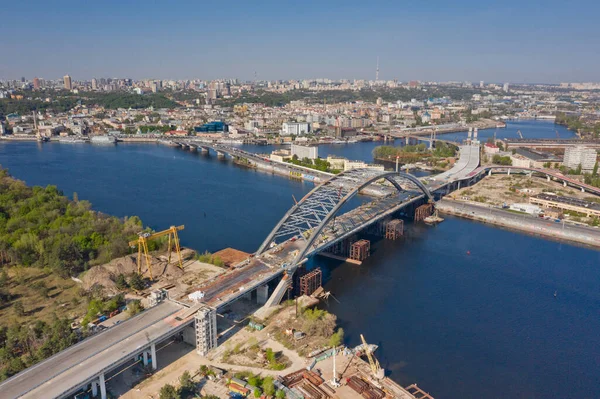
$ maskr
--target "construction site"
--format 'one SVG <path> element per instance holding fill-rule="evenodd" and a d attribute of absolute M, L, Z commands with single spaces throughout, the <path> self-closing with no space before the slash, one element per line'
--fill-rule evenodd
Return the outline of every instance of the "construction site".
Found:
<path fill-rule="evenodd" d="M 170 358 L 169 353 L 176 354 L 174 360 L 155 374 L 144 374 L 143 369 L 135 368 L 114 378 L 113 383 L 118 387 L 112 391 L 124 393 L 124 397 L 136 397 L 132 392 L 143 392 L 146 397 L 157 397 L 155 389 L 163 383 L 175 380 L 185 370 L 193 371 L 204 364 L 212 368 L 221 378 L 207 379 L 196 374 L 204 393 L 228 399 L 233 392 L 243 396 L 250 396 L 256 389 L 247 379 L 234 377 L 240 372 L 274 377 L 278 387 L 285 392 L 288 398 L 358 398 L 377 399 L 382 398 L 427 399 L 432 397 L 415 385 L 402 387 L 387 377 L 376 358 L 377 345 L 368 344 L 363 336 L 359 347 L 347 348 L 341 345 L 343 334 L 336 342 L 336 317 L 319 308 L 320 304 L 336 298 L 323 289 L 323 272 L 319 267 L 308 270 L 302 265 L 294 275 L 282 305 L 266 319 L 259 320 L 249 316 L 261 305 L 260 290 L 251 292 L 219 309 L 216 335 L 219 345 L 202 357 L 193 350 L 185 333 L 159 348 L 165 352 L 160 358 Z M 125 271 L 136 270 L 152 279 L 147 289 L 140 295 L 150 300 L 154 296 L 147 294 L 159 290 L 167 290 L 169 297 L 188 302 L 200 289 L 203 295 L 225 284 L 246 285 L 249 281 L 240 278 L 238 268 L 252 260 L 251 255 L 230 248 L 213 254 L 223 261 L 223 266 L 219 267 L 195 260 L 198 256 L 192 251 L 180 248 L 176 237 L 168 246 L 174 251 L 158 256 L 146 251 L 148 235 L 131 244 L 138 249 L 138 257 L 131 256 Z M 403 219 L 387 218 L 373 225 L 363 235 L 351 237 L 332 246 L 330 255 L 337 253 L 340 259 L 362 263 L 370 256 L 371 240 L 400 240 L 406 233 Z M 413 209 L 415 219 L 431 213 L 431 207 L 427 204 Z M 115 270 L 108 268 L 103 273 L 114 276 Z M 269 273 L 267 268 L 260 273 Z"/>

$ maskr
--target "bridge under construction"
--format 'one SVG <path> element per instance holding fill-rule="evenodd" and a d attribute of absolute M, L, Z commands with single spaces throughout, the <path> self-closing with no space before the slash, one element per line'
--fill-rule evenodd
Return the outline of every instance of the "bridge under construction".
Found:
<path fill-rule="evenodd" d="M 330 177 L 312 190 L 286 213 L 252 256 L 238 264 L 231 270 L 194 288 L 194 293 L 169 298 L 168 292 L 157 298 L 158 305 L 133 318 L 85 340 L 18 374 L 0 384 L 0 391 L 4 397 L 25 398 L 55 398 L 72 397 L 78 390 L 90 388 L 106 399 L 106 374 L 141 355 L 156 369 L 156 344 L 176 334 L 183 334 L 185 341 L 194 344 L 199 355 L 205 355 L 217 346 L 217 315 L 236 301 L 255 292 L 258 305 L 262 305 L 256 315 L 266 314 L 282 300 L 298 268 L 312 256 L 344 243 L 361 231 L 374 226 L 381 230 L 390 224 L 391 230 L 398 228 L 397 213 L 416 214 L 419 207 L 427 206 L 430 210 L 435 200 L 463 184 L 467 186 L 490 173 L 516 172 L 542 174 L 544 170 L 521 170 L 517 168 L 479 167 L 479 148 L 475 146 L 461 146 L 459 160 L 452 169 L 444 174 L 422 180 L 403 172 L 368 169 L 355 169 Z M 344 213 L 345 207 L 353 197 L 367 189 L 379 193 L 374 199 Z M 561 176 L 549 176 L 554 179 L 564 179 L 565 184 L 577 184 Z"/>

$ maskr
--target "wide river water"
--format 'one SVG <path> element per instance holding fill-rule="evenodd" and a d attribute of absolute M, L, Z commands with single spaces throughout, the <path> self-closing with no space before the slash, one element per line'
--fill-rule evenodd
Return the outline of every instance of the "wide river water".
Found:
<path fill-rule="evenodd" d="M 409 224 L 405 240 L 374 242 L 372 255 L 361 267 L 317 257 L 310 262 L 323 268 L 327 279 L 326 286 L 341 303 L 330 300 L 329 309 L 337 315 L 346 332 L 346 343 L 356 345 L 362 332 L 369 341 L 380 345 L 377 355 L 389 376 L 404 385 L 415 382 L 438 398 L 599 398 L 600 373 L 600 251 L 537 238 L 448 216 L 445 222 L 434 228 Z M 272 228 L 293 203 L 292 195 L 299 199 L 314 185 L 246 169 L 216 158 L 153 144 L 123 144 L 107 146 L 49 143 L 0 143 L 0 164 L 18 178 L 32 185 L 56 185 L 70 197 L 76 191 L 80 199 L 90 200 L 95 209 L 118 216 L 137 215 L 154 229 L 162 229 L 174 224 L 186 224 L 181 236 L 183 244 L 198 250 L 214 251 L 229 246 L 250 252 L 255 251 Z M 514 137 L 519 129 L 525 137 L 556 137 L 555 129 L 562 138 L 573 137 L 572 133 L 549 122 L 519 121 L 497 131 L 497 138 Z M 351 145 L 331 145 L 318 148 L 322 157 L 329 153 L 370 161 L 376 142 Z M 262 152 L 271 150 L 265 147 L 247 148 Z M 494 130 L 485 130 L 479 136 L 493 135 Z M 458 140 L 467 134 L 456 134 Z"/>

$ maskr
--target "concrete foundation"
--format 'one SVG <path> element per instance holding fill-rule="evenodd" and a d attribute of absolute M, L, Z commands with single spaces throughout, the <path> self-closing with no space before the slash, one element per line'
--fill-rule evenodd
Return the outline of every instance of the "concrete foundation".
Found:
<path fill-rule="evenodd" d="M 265 285 L 258 287 L 256 291 L 257 291 L 257 304 L 262 305 L 263 305 L 267 302 L 269 294 L 268 293 L 268 286 L 266 283 Z"/>
<path fill-rule="evenodd" d="M 184 342 L 190 345 L 195 346 L 196 344 L 196 332 L 194 326 L 189 326 L 184 328 L 182 332 L 183 342 Z"/>

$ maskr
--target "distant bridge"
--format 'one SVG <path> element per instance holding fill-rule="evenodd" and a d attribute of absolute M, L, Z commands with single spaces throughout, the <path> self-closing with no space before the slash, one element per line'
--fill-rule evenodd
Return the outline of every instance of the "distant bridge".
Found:
<path fill-rule="evenodd" d="M 529 148 L 544 148 L 548 149 L 569 147 L 579 145 L 597 149 L 600 149 L 600 140 L 586 139 L 583 140 L 574 138 L 572 139 L 530 139 L 525 138 L 521 139 L 504 139 L 504 141 L 506 148 L 522 147 Z"/>

